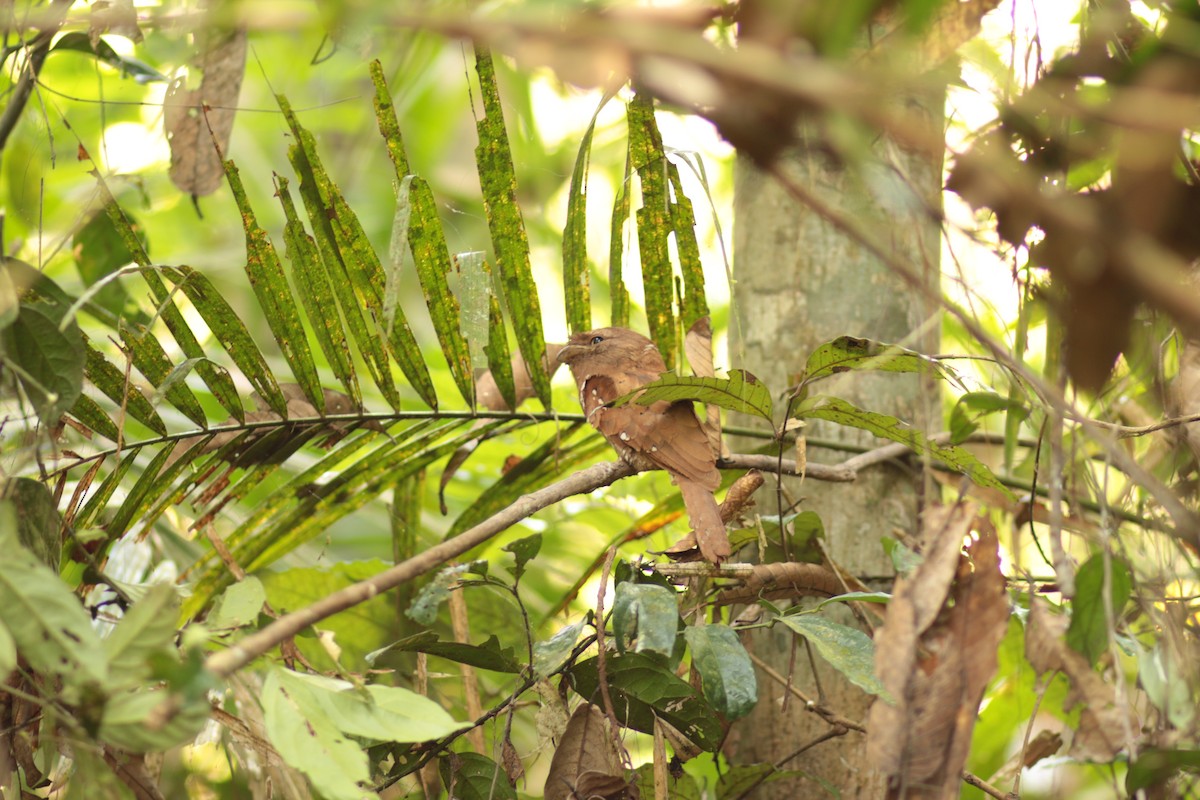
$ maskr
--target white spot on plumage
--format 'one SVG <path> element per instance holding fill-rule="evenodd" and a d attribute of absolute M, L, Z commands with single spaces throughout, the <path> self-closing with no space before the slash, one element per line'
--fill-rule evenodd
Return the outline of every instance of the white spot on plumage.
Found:
<path fill-rule="evenodd" d="M 619 435 L 620 440 L 626 442 L 629 440 L 629 436 L 627 432 L 621 432 Z"/>

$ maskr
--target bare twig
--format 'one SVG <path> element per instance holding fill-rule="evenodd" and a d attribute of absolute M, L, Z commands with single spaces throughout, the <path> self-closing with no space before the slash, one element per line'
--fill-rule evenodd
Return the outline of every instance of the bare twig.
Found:
<path fill-rule="evenodd" d="M 970 772 L 965 771 L 961 774 L 964 782 L 983 791 L 986 794 L 998 800 L 1019 800 L 1019 795 L 1011 792 L 1005 792 L 992 786 Z"/>
<path fill-rule="evenodd" d="M 796 687 L 781 674 L 753 653 L 749 653 L 750 659 L 762 672 L 777 683 L 803 703 L 806 710 L 816 714 L 831 726 L 852 730 L 862 733 L 866 732 L 865 726 L 846 717 L 818 703 Z"/>

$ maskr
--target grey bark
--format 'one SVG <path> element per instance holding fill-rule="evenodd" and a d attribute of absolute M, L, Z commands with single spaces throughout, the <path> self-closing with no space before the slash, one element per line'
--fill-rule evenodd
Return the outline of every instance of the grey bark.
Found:
<path fill-rule="evenodd" d="M 930 353 L 936 349 L 940 329 L 935 310 L 861 246 L 791 199 L 775 180 L 743 160 L 736 165 L 734 241 L 734 319 L 731 328 L 732 363 L 744 366 L 777 392 L 791 384 L 815 346 L 844 334 L 897 343 Z M 937 282 L 941 232 L 934 213 L 941 209 L 942 166 L 883 141 L 857 166 L 835 164 L 816 147 L 801 145 L 787 157 L 782 169 L 810 190 L 859 220 L 918 273 Z M 879 539 L 916 529 L 920 472 L 891 465 L 869 469 L 853 484 L 788 483 L 790 495 L 804 498 L 800 510 L 815 510 L 825 523 L 827 552 L 834 561 L 875 588 L 890 588 L 893 570 Z M 778 762 L 831 729 L 793 697 L 782 711 L 784 688 L 759 673 L 760 700 L 750 719 L 733 726 L 729 745 L 736 763 Z M 794 654 L 793 684 L 845 717 L 864 723 L 872 697 L 846 681 L 814 652 L 816 680 L 803 644 L 780 625 L 745 639 L 748 647 L 786 677 Z M 816 385 L 814 392 L 842 397 L 865 409 L 887 413 L 922 426 L 938 408 L 936 393 L 915 376 L 847 373 Z M 865 735 L 854 731 L 806 750 L 783 767 L 802 770 L 837 787 L 844 799 L 884 797 L 884 779 L 865 760 Z M 829 797 L 817 780 L 799 778 L 763 785 L 755 798 Z M 877 447 L 884 442 L 854 429 L 818 423 L 807 428 L 807 435 Z M 774 487 L 769 482 L 757 498 L 761 514 L 777 513 Z M 837 461 L 846 455 L 809 447 L 808 456 L 813 461 Z M 923 104 L 940 130 L 942 97 Z M 835 621 L 862 627 L 846 612 Z"/>

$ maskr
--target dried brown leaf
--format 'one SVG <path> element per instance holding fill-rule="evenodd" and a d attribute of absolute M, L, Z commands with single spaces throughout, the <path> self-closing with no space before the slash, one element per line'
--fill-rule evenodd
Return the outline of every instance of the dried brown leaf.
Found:
<path fill-rule="evenodd" d="M 614 752 L 613 738 L 608 731 L 608 721 L 598 707 L 586 702 L 576 708 L 559 743 L 549 767 L 544 793 L 545 800 L 572 800 L 577 797 L 592 797 L 585 790 L 603 789 L 610 790 L 620 782 L 622 789 L 625 785 L 622 754 Z M 604 794 L 603 797 L 616 797 L 620 795 Z"/>
<path fill-rule="evenodd" d="M 204 75 L 198 89 L 186 90 L 182 80 L 175 80 L 168 90 L 164 103 L 164 125 L 171 152 L 170 179 L 180 190 L 194 197 L 210 194 L 220 187 L 224 178 L 223 160 L 231 134 L 246 61 L 246 35 L 243 30 L 224 34 L 212 33 L 206 47 L 200 55 L 197 65 Z"/>
<path fill-rule="evenodd" d="M 505 736 L 502 746 L 502 761 L 503 767 L 510 783 L 515 786 L 519 780 L 525 776 L 525 770 L 520 755 L 508 736 Z"/>
<path fill-rule="evenodd" d="M 1070 749 L 1071 756 L 1103 762 L 1112 761 L 1127 744 L 1127 736 L 1140 730 L 1136 715 L 1130 707 L 1121 703 L 1114 687 L 1092 668 L 1086 657 L 1070 648 L 1063 638 L 1070 623 L 1066 615 L 1054 615 L 1044 599 L 1034 596 L 1031 600 L 1029 619 L 1026 631 L 1026 657 L 1039 674 L 1051 670 L 1062 671 L 1071 682 L 1071 690 L 1065 704 L 1067 708 L 1082 705 L 1081 715 Z"/>
<path fill-rule="evenodd" d="M 916 797 L 953 798 L 959 795 L 960 778 L 983 693 L 997 666 L 996 651 L 1006 630 L 1009 611 L 995 533 L 986 521 L 975 518 L 975 508 L 965 503 L 951 508 L 932 509 L 925 519 L 926 560 L 910 577 L 898 579 L 883 629 L 877 633 L 876 672 L 896 703 L 875 702 L 868 718 L 868 750 L 870 759 L 888 774 L 893 784 L 920 788 Z M 980 534 L 964 556 L 961 552 L 962 538 L 973 526 Z M 953 558 L 951 585 L 942 587 L 946 562 Z M 923 578 L 936 581 L 930 588 L 923 583 Z"/>

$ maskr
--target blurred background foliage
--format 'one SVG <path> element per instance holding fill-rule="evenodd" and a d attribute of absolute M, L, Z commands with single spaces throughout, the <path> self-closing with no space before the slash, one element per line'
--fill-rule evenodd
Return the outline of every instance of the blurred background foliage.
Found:
<path fill-rule="evenodd" d="M 471 46 L 453 37 L 489 30 L 500 52 L 495 61 L 547 340 L 566 338 L 560 260 L 570 181 L 584 131 L 597 113 L 587 192 L 593 321 L 607 323 L 611 208 L 626 185 L 625 89 L 601 107 L 603 74 L 594 57 L 622 35 L 636 53 L 648 30 L 662 32 L 664 49 L 698 33 L 723 47 L 734 39 L 731 6 L 649 9 L 633 4 L 497 3 L 481 9 L 465 4 L 292 3 L 262 1 L 213 5 L 138 3 L 136 28 L 98 25 L 96 13 L 126 5 L 30 3 L 7 6 L 6 92 L 12 98 L 23 55 L 17 35 L 61 7 L 67 15 L 27 104 L 9 130 L 2 150 L 4 254 L 35 266 L 74 296 L 131 260 L 104 213 L 96 169 L 135 225 L 153 264 L 193 266 L 213 282 L 282 375 L 285 366 L 245 279 L 246 243 L 239 207 L 227 187 L 195 199 L 171 184 L 163 105 L 171 79 L 195 86 L 196 22 L 246 26 L 250 45 L 227 154 L 241 171 L 249 205 L 280 248 L 284 221 L 272 174 L 292 175 L 287 152 L 294 139 L 274 97 L 285 95 L 378 253 L 386 253 L 394 232 L 396 191 L 387 151 L 377 129 L 368 61 L 383 64 L 413 170 L 429 181 L 451 254 L 491 248 L 474 158 L 481 105 Z M 957 174 L 959 195 L 945 195 L 944 291 L 975 325 L 945 314 L 941 341 L 967 388 L 942 397 L 952 432 L 994 434 L 1001 443 L 976 450 L 1017 491 L 1061 477 L 1070 501 L 1077 561 L 1114 550 L 1136 577 L 1137 600 L 1106 611 L 1113 635 L 1105 678 L 1135 693 L 1144 718 L 1160 720 L 1145 744 L 1182 754 L 1164 770 L 1196 767 L 1194 704 L 1195 553 L 1150 532 L 1167 524 L 1160 496 L 1111 462 L 1081 427 L 1068 422 L 1056 440 L 1041 398 L 997 366 L 979 330 L 1051 385 L 1066 386 L 1061 344 L 1076 334 L 1074 378 L 1092 391 L 1071 395 L 1089 417 L 1133 428 L 1198 408 L 1168 401 L 1168 386 L 1181 370 L 1176 325 L 1189 311 L 1160 303 L 1083 315 L 1063 313 L 1088 287 L 1031 254 L 1054 231 L 1044 218 L 1006 228 L 1021 192 L 989 194 L 979 175 L 1003 174 L 1008 162 L 982 162 Z M 1040 189 L 1075 192 L 1108 188 L 1119 151 L 1097 128 L 1131 73 L 1167 46 L 1195 58 L 1197 17 L 1185 3 L 1001 3 L 971 35 L 935 27 L 946 7 L 996 5 L 912 0 L 823 4 L 779 36 L 810 49 L 832 85 L 855 70 L 864 27 L 894 11 L 889 62 L 863 66 L 866 76 L 895 75 L 859 104 L 830 109 L 819 91 L 809 108 L 833 159 L 854 163 L 887 120 L 861 110 L 899 85 L 920 88 L 911 71 L 897 70 L 910 39 L 938 29 L 959 49 L 941 76 L 951 76 L 946 144 L 955 155 L 984 153 L 984 142 L 1041 171 Z M 483 442 L 445 488 L 446 514 L 438 508 L 438 466 L 410 476 L 260 571 L 261 594 L 221 599 L 209 620 L 218 638 L 257 623 L 262 598 L 279 613 L 290 612 L 441 540 L 515 456 L 526 456 L 545 442 L 551 427 L 528 425 Z M 671 493 L 667 477 L 653 474 L 550 507 L 471 554 L 502 576 L 513 561 L 506 544 L 545 531 L 537 563 L 520 579 L 521 598 L 540 641 L 583 617 L 597 594 L 594 559 L 640 524 L 656 531 L 632 551 L 665 549 L 681 530 L 653 526 Z M 742 122 L 795 118 L 747 93 L 746 116 L 692 115 L 682 98 L 707 87 L 683 80 L 657 113 L 666 148 L 676 160 L 693 205 L 722 369 L 741 362 L 722 348 L 732 313 L 724 241 L 731 221 L 733 150 L 717 129 L 760 163 L 789 143 Z M 1070 686 L 1064 676 L 1038 678 L 1024 658 L 1021 599 L 976 729 L 968 769 L 992 778 L 1018 753 L 1034 708 L 1047 731 L 1078 727 L 1079 711 L 1061 711 Z M 413 652 L 372 653 L 418 630 L 406 615 L 412 589 L 356 606 L 321 625 L 333 637 L 298 636 L 297 651 L 319 670 L 396 669 L 387 679 L 406 686 L 417 662 Z M 191 529 L 197 508 L 168 506 L 144 538 L 114 543 L 104 569 L 111 580 L 136 587 L 190 568 L 208 547 Z M 164 775 L 165 796 L 245 797 L 255 781 L 215 738 L 171 754 Z M 1053 756 L 1025 776 L 1022 797 L 1118 797 L 1128 765 Z M 470 642 L 494 635 L 521 658 L 526 640 L 519 607 L 506 592 L 481 584 L 464 592 Z M 1129 457 L 1180 496 L 1194 494 L 1193 457 L 1173 433 L 1124 439 Z M 442 402 L 463 409 L 415 280 L 400 296 Z M 7 476 L 38 476 L 48 453 L 6 394 L 4 469 Z M 215 528 L 226 534 L 323 454 L 308 447 L 221 512 Z M 1073 74 L 1077 116 L 1067 119 L 1030 89 L 1052 69 L 1066 70 L 1097 47 L 1126 72 L 1086 64 Z M 1005 540 L 1010 575 L 1053 592 L 1053 558 L 1016 534 Z M 429 659 L 429 695 L 463 719 L 473 716 L 458 666 L 434 656 Z M 114 280 L 94 301 L 136 319 L 154 313 L 138 277 Z M 1036 501 L 1017 506 L 994 499 L 996 520 L 1046 536 L 1047 509 Z M 596 42 L 552 41 L 559 15 L 597 13 Z M 634 299 L 633 328 L 646 329 L 636 247 L 625 245 L 625 275 Z M 543 745 L 534 714 L 521 712 L 512 726 L 513 745 L 524 756 Z M 484 709 L 513 689 L 513 675 L 479 670 Z M 1187 126 L 1174 173 L 1194 174 L 1195 142 Z M 718 768 L 707 755 L 688 763 L 687 772 L 715 786 Z M 575 412 L 574 386 L 560 374 L 553 407 Z M 1088 327 L 1119 329 L 1117 346 L 1090 346 Z M 80 326 L 110 352 L 111 329 L 80 316 Z M 97 583 L 82 559 L 63 569 L 73 585 Z M 190 376 L 211 421 L 222 420 L 221 406 Z M 172 432 L 194 427 L 165 403 L 161 410 Z M 143 458 L 115 492 L 119 502 L 148 464 Z M 607 447 L 584 445 L 578 463 L 609 458 Z M 1144 290 L 1102 281 L 1101 299 Z M 368 412 L 387 406 L 373 387 L 364 387 Z M 649 758 L 649 743 L 635 740 L 635 758 Z M 453 635 L 445 613 L 436 626 L 446 640 Z M 185 305 L 188 323 L 203 332 L 203 322 Z M 1064 138 L 1085 149 L 1060 153 Z M 534 754 L 530 775 L 548 767 Z M 60 489 L 69 498 L 78 476 Z"/>

